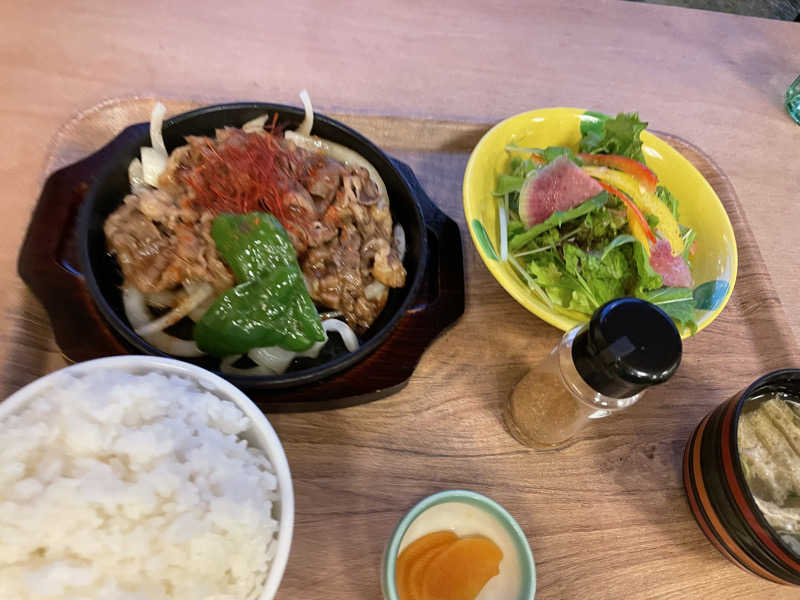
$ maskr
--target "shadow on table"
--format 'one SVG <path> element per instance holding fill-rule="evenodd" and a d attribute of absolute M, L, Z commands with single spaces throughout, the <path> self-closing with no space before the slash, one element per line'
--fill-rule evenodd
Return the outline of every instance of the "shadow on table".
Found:
<path fill-rule="evenodd" d="M 652 390 L 642 398 L 638 404 L 622 413 L 607 418 L 605 423 L 590 424 L 584 435 L 591 440 L 591 467 L 596 477 L 606 480 L 603 485 L 611 496 L 606 502 L 619 502 L 624 519 L 617 523 L 606 521 L 597 526 L 610 529 L 607 537 L 613 537 L 615 528 L 649 531 L 648 539 L 638 539 L 636 544 L 641 555 L 636 561 L 643 563 L 663 559 L 664 568 L 676 569 L 684 562 L 716 568 L 723 566 L 725 561 L 705 538 L 690 512 L 682 483 L 682 457 L 686 442 L 704 415 L 726 397 L 714 382 L 705 383 L 702 371 L 682 369 L 680 381 L 670 389 Z M 694 400 L 676 397 L 674 390 L 684 390 L 691 386 Z M 653 535 L 653 528 L 661 532 Z"/>

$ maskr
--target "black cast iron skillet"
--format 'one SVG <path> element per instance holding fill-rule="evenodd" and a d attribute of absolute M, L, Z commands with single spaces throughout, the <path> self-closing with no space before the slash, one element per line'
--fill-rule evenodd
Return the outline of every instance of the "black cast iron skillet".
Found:
<path fill-rule="evenodd" d="M 335 120 L 316 114 L 312 134 L 346 146 L 361 154 L 377 169 L 387 187 L 393 221 L 402 225 L 405 231 L 407 248 L 404 260 L 407 276 L 405 287 L 390 290 L 387 304 L 370 329 L 360 337 L 361 344 L 357 352 L 347 353 L 341 345 L 337 348 L 329 342 L 315 361 L 297 359 L 285 374 L 273 376 L 255 376 L 218 373 L 218 360 L 211 357 L 186 359 L 223 376 L 239 387 L 250 389 L 278 389 L 307 384 L 330 376 L 350 367 L 365 358 L 383 343 L 415 300 L 423 278 L 427 253 L 427 236 L 422 213 L 410 187 L 393 162 L 376 146 L 360 134 Z M 89 292 L 97 308 L 116 334 L 135 351 L 146 354 L 168 356 L 139 337 L 133 330 L 124 313 L 120 290 L 122 275 L 116 260 L 107 250 L 103 228 L 105 218 L 120 205 L 125 195 L 129 193 L 128 166 L 132 159 L 138 157 L 140 147 L 150 145 L 149 134 L 143 130 L 140 136 L 129 139 L 116 153 L 89 188 L 79 214 L 76 236 L 81 269 Z M 180 114 L 165 121 L 162 132 L 168 152 L 183 144 L 186 135 L 213 136 L 215 129 L 230 126 L 240 127 L 246 122 L 266 113 L 278 115 L 278 124 L 287 129 L 294 129 L 303 119 L 302 109 L 277 104 L 252 102 L 215 105 Z"/>

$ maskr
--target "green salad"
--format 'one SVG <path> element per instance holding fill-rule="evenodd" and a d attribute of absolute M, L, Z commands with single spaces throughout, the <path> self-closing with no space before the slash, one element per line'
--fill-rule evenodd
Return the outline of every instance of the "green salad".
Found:
<path fill-rule="evenodd" d="M 621 114 L 614 118 L 592 113 L 598 118 L 581 122 L 582 138 L 578 148 L 557 147 L 527 148 L 510 145 L 505 148 L 510 157 L 506 171 L 498 175 L 494 197 L 498 204 L 501 238 L 500 259 L 509 261 L 534 293 L 550 306 L 571 316 L 590 315 L 605 302 L 623 296 L 639 297 L 658 305 L 679 324 L 694 331 L 696 326 L 691 263 L 696 233 L 680 223 L 679 202 L 644 163 L 640 134 L 647 126 L 634 114 Z"/>

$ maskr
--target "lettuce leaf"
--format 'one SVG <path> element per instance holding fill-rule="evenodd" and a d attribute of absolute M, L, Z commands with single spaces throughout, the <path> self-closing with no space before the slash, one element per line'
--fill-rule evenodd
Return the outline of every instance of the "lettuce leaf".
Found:
<path fill-rule="evenodd" d="M 637 240 L 636 244 L 632 244 L 633 250 L 633 260 L 636 270 L 637 280 L 633 287 L 634 296 L 641 297 L 648 291 L 657 289 L 662 286 L 662 278 L 650 265 L 649 258 L 642 243 Z"/>
<path fill-rule="evenodd" d="M 563 146 L 549 146 L 545 148 L 529 148 L 513 145 L 506 146 L 506 150 L 525 152 L 536 155 L 545 160 L 547 165 L 557 158 L 563 155 L 567 156 L 570 160 L 579 166 L 583 166 L 583 161 L 579 159 L 571 148 Z M 515 170 L 513 161 L 511 167 L 512 172 Z"/>
<path fill-rule="evenodd" d="M 684 247 L 682 255 L 683 259 L 688 263 L 690 263 L 690 255 L 692 251 L 692 247 L 695 241 L 697 234 L 695 231 L 688 227 L 679 224 L 680 232 L 683 241 Z"/>
<path fill-rule="evenodd" d="M 603 248 L 620 233 L 627 223 L 618 211 L 609 210 L 606 206 L 587 214 L 584 219 L 574 231 L 574 236 L 569 239 L 582 249 L 593 250 L 599 250 Z"/>
<path fill-rule="evenodd" d="M 631 269 L 630 261 L 619 248 L 612 248 L 604 258 L 584 251 L 572 244 L 563 244 L 563 257 L 554 249 L 548 249 L 544 252 L 534 256 L 527 267 L 528 273 L 534 277 L 536 283 L 544 290 L 553 303 L 564 308 L 590 315 L 600 306 L 611 299 L 625 295 L 624 284 Z"/>
<path fill-rule="evenodd" d="M 516 220 L 510 220 L 508 224 L 508 228 L 507 233 L 509 239 L 515 235 L 519 234 L 524 232 L 525 228 L 524 224 L 520 221 Z"/>
<path fill-rule="evenodd" d="M 600 260 L 604 260 L 609 253 L 614 249 L 625 244 L 632 243 L 636 243 L 638 240 L 630 234 L 620 234 L 607 244 L 601 253 Z"/>
<path fill-rule="evenodd" d="M 524 177 L 522 176 L 502 174 L 498 176 L 497 182 L 497 186 L 494 193 L 495 196 L 503 197 L 506 194 L 512 192 L 519 192 L 524 181 Z"/>
<path fill-rule="evenodd" d="M 580 152 L 590 153 L 614 154 L 624 156 L 644 163 L 644 157 L 641 150 L 642 143 L 640 139 L 640 134 L 648 125 L 640 121 L 637 113 L 619 113 L 616 118 L 610 118 L 602 121 L 602 128 L 595 126 L 587 130 L 580 143 Z"/>
<path fill-rule="evenodd" d="M 551 249 L 545 253 L 536 256 L 528 265 L 527 270 L 534 278 L 536 283 L 544 289 L 547 295 L 554 304 L 588 314 L 592 313 L 592 304 L 585 292 L 584 288 L 578 280 L 567 273 L 562 259 L 555 250 Z"/>
<path fill-rule="evenodd" d="M 628 234 L 622 234 L 610 242 L 601 254 L 585 251 L 572 243 L 562 243 L 561 253 L 554 247 L 543 247 L 541 252 L 531 256 L 526 268 L 527 272 L 555 305 L 574 311 L 590 315 L 599 307 L 610 300 L 627 295 L 634 295 L 658 306 L 681 326 L 687 327 L 694 333 L 697 327 L 695 318 L 696 300 L 690 288 L 662 287 L 662 278 L 650 267 L 648 258 L 640 242 Z"/>
<path fill-rule="evenodd" d="M 561 156 L 567 156 L 571 161 L 580 166 L 584 164 L 575 154 L 572 149 L 562 146 L 550 146 L 538 153 L 548 164 Z"/>
<path fill-rule="evenodd" d="M 566 271 L 582 284 L 583 290 L 591 304 L 592 311 L 608 301 L 625 295 L 623 283 L 628 274 L 629 265 L 623 253 L 618 249 L 611 249 L 604 259 L 584 251 L 572 244 L 565 244 L 563 249 L 565 261 Z"/>
<path fill-rule="evenodd" d="M 675 218 L 677 222 L 679 218 L 678 201 L 665 186 L 659 184 L 656 188 L 656 196 L 667 205 Z"/>
<path fill-rule="evenodd" d="M 652 303 L 660 308 L 675 321 L 690 329 L 693 335 L 696 331 L 697 325 L 695 318 L 696 302 L 691 288 L 668 287 L 663 287 L 658 289 L 646 292 L 639 297 Z"/>
<path fill-rule="evenodd" d="M 508 169 L 510 175 L 524 178 L 527 174 L 539 167 L 529 158 L 522 158 L 518 156 L 515 156 L 511 158 Z"/>

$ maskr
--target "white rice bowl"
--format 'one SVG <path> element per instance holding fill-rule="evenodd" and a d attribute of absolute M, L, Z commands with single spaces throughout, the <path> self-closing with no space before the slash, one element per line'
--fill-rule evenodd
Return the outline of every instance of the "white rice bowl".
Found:
<path fill-rule="evenodd" d="M 85 599 L 156 600 L 167 599 L 250 600 L 273 597 L 288 557 L 294 508 L 287 464 L 274 431 L 253 404 L 230 384 L 197 367 L 169 359 L 146 357 L 118 357 L 78 364 L 35 382 L 0 404 L 0 598 L 17 600 L 50 599 Z"/>

